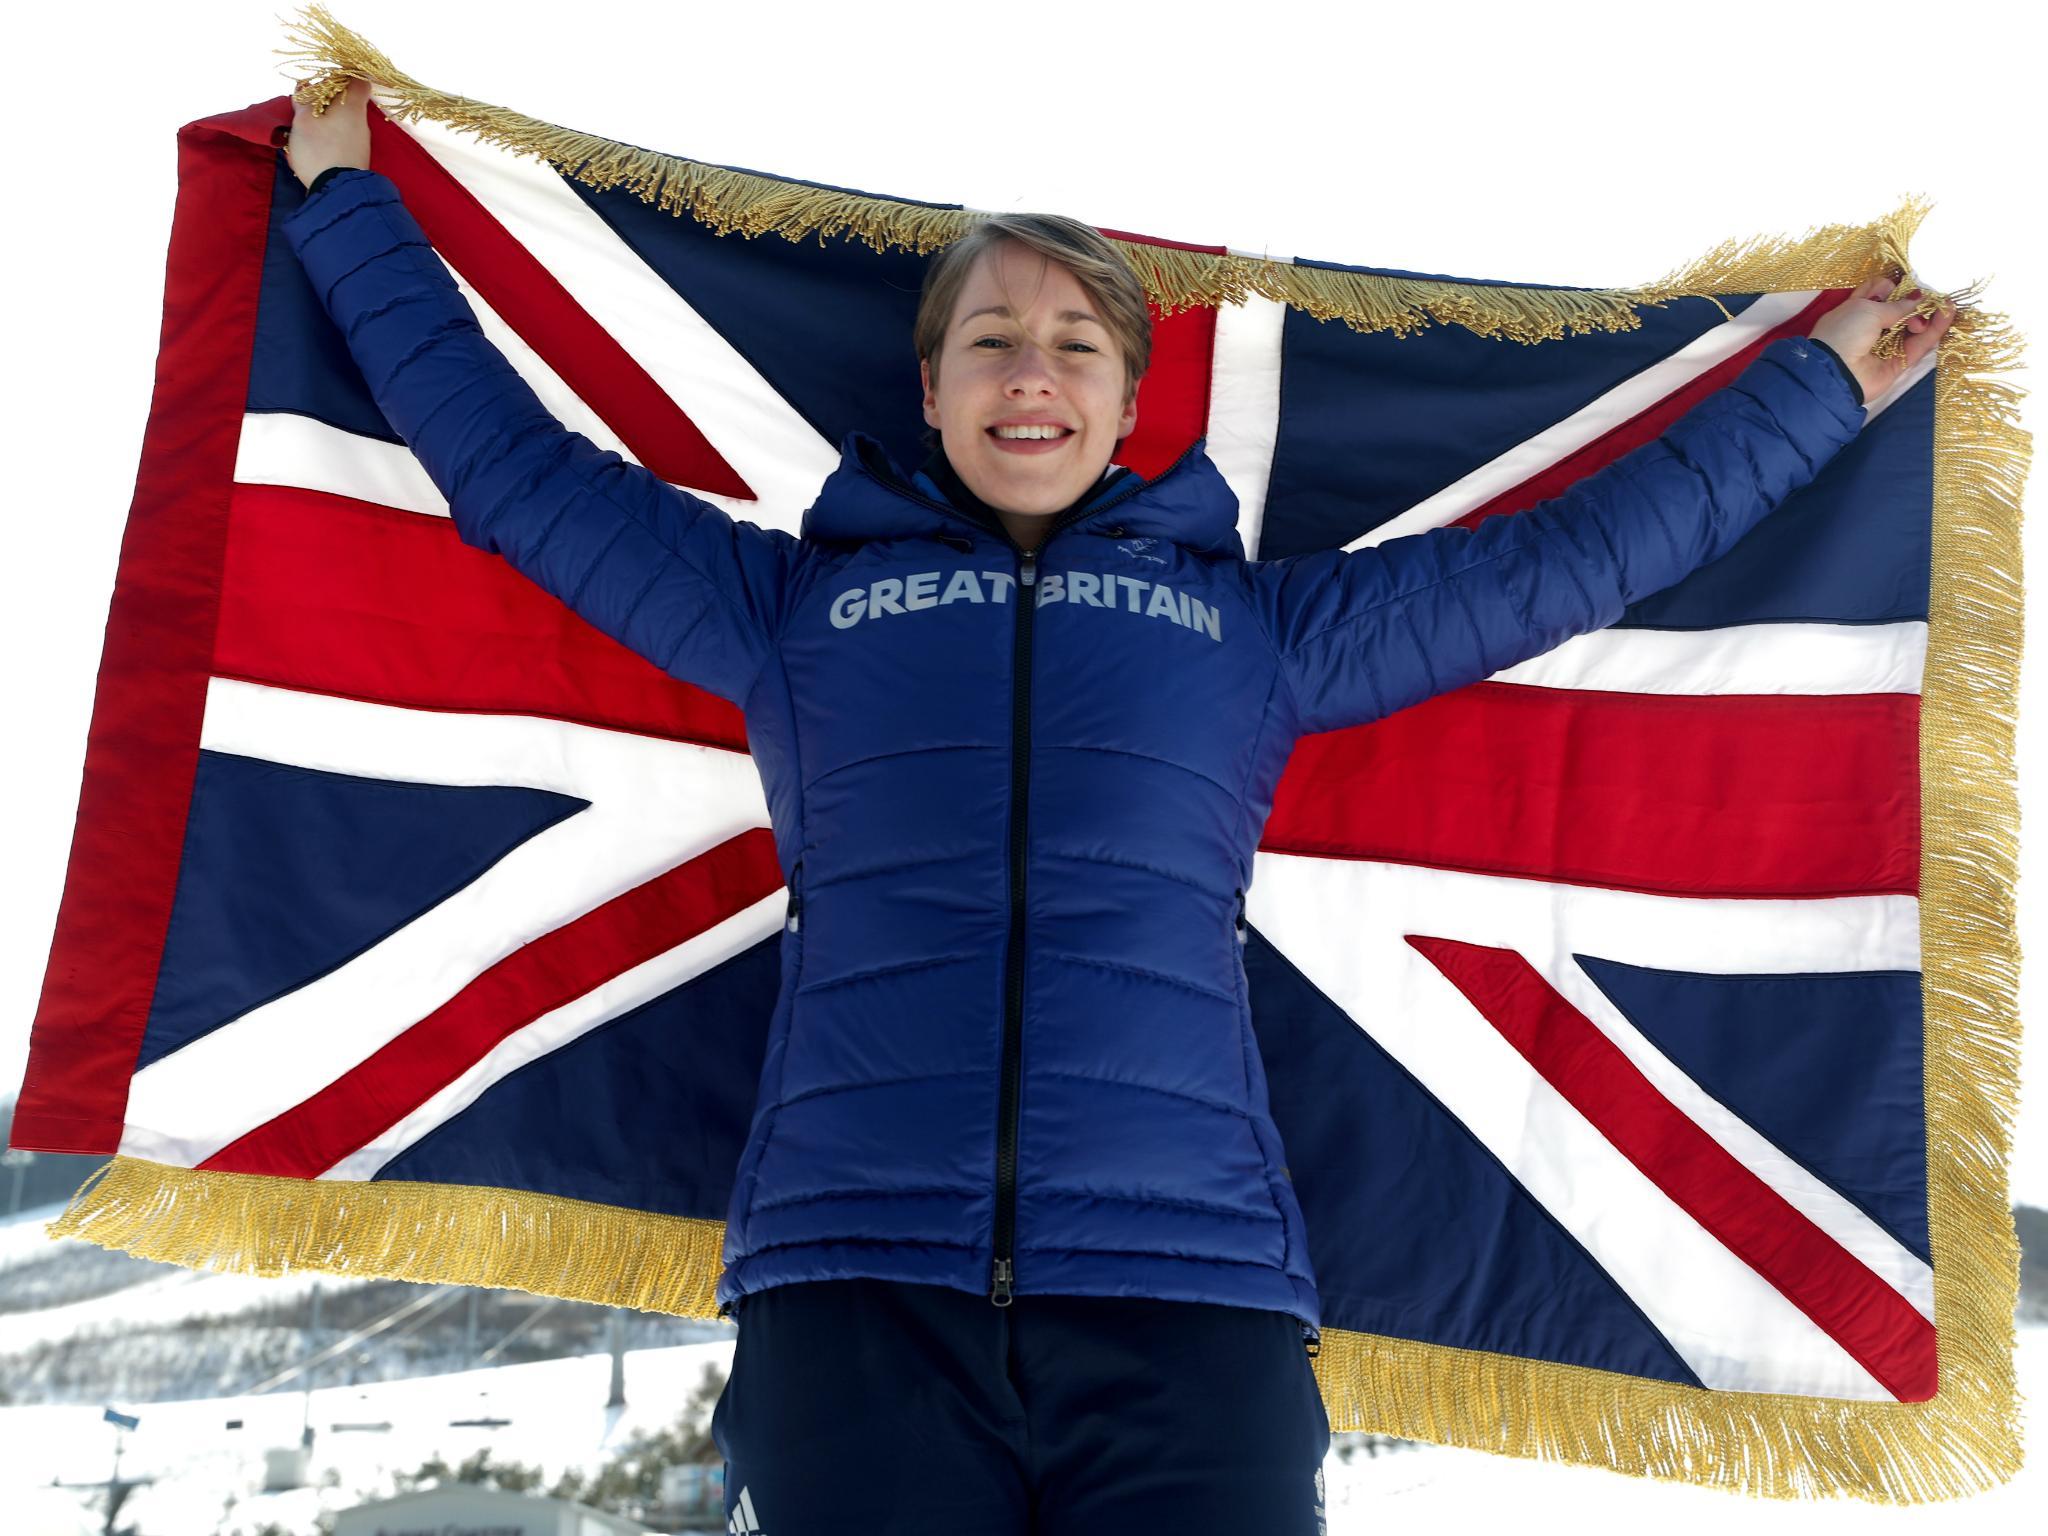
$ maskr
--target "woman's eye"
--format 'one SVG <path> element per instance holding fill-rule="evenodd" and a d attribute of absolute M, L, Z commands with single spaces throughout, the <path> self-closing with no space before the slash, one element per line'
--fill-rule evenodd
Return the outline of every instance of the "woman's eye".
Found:
<path fill-rule="evenodd" d="M 1007 341 L 999 337 L 988 336 L 978 339 L 972 345 L 979 348 L 983 342 L 993 342 L 1000 346 L 1008 346 Z M 1065 346 L 1077 346 L 1088 352 L 1094 352 L 1098 350 L 1091 344 L 1078 341 L 1061 344 Z"/>

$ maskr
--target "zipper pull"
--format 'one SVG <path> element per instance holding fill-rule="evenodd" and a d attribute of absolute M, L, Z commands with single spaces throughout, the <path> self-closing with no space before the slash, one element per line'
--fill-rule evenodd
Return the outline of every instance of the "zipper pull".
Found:
<path fill-rule="evenodd" d="M 1312 1358 L 1317 1357 L 1320 1351 L 1320 1332 L 1304 1322 L 1300 1322 L 1300 1326 L 1307 1355 Z"/>
<path fill-rule="evenodd" d="M 993 1266 L 993 1285 L 990 1299 L 995 1306 L 1010 1306 L 1013 1298 L 1012 1287 L 1013 1272 L 1011 1259 L 995 1259 Z"/>
<path fill-rule="evenodd" d="M 1246 894 L 1241 888 L 1236 891 L 1237 901 L 1237 909 L 1234 926 L 1236 940 L 1241 945 L 1248 944 L 1248 928 L 1246 912 Z"/>
<path fill-rule="evenodd" d="M 793 869 L 786 896 L 786 928 L 793 933 L 799 931 L 800 923 L 801 900 L 797 888 L 800 877 L 801 861 Z"/>
<path fill-rule="evenodd" d="M 1024 550 L 1020 575 L 1020 586 L 1031 587 L 1035 586 L 1036 564 L 1036 550 Z"/>

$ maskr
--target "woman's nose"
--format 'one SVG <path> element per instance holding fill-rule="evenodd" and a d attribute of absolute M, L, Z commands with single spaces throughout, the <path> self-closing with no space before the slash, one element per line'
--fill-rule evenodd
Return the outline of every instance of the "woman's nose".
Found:
<path fill-rule="evenodd" d="M 1012 386 L 1051 381 L 1051 372 L 1049 362 L 1043 351 L 1034 344 L 1026 343 L 1018 347 L 1010 372 L 1010 382 Z"/>

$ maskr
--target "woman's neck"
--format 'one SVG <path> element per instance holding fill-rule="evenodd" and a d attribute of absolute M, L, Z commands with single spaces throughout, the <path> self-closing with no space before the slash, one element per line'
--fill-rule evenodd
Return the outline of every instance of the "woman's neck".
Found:
<path fill-rule="evenodd" d="M 921 468 L 942 490 L 953 505 L 999 524 L 1020 547 L 1028 550 L 1037 548 L 1054 520 L 1094 499 L 1109 479 L 1128 473 L 1124 466 L 1112 464 L 1078 497 L 1065 508 L 1051 514 L 1018 514 L 990 506 L 975 494 L 957 474 L 942 446 L 935 446 Z"/>

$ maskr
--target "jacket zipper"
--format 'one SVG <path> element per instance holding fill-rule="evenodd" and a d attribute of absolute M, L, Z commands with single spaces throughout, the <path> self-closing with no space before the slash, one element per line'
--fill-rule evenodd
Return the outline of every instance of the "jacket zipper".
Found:
<path fill-rule="evenodd" d="M 1024 888 L 1029 779 L 1029 722 L 1032 643 L 1037 592 L 1035 549 L 1020 550 L 1013 687 L 1013 732 L 1008 945 L 1006 955 L 1007 977 L 1000 1084 L 999 1137 L 997 1157 L 997 1204 L 993 1245 L 991 1302 L 1000 1307 L 1012 1304 L 1014 1274 L 1013 1240 L 1020 1085 L 1023 984 Z"/>
<path fill-rule="evenodd" d="M 1035 549 L 1025 549 L 1000 524 L 993 530 L 956 508 L 926 496 L 909 485 L 886 482 L 861 461 L 858 468 L 872 480 L 917 502 L 999 534 L 1019 555 L 1013 684 L 1012 796 L 1010 840 L 1009 927 L 1006 954 L 1006 994 L 1001 1067 L 996 1210 L 989 1300 L 998 1307 L 1011 1306 L 1014 1296 L 1014 1224 L 1021 1061 L 1023 982 L 1024 890 L 1029 778 L 1031 651 L 1035 620 L 1038 552 L 1062 529 L 1083 517 L 1093 517 L 1150 485 L 1156 485 L 1190 457 L 1192 444 L 1165 471 L 1150 481 L 1128 476 L 1134 483 L 1099 504 L 1070 510 L 1052 521 Z"/>
<path fill-rule="evenodd" d="M 1007 981 L 1000 1086 L 999 1135 L 997 1159 L 997 1204 L 993 1242 L 990 1301 L 999 1308 L 1011 1305 L 1014 1297 L 1014 1234 L 1018 1125 L 1021 1088 L 1021 1041 L 1023 992 L 1024 880 L 1026 858 L 1029 780 L 1031 660 L 1037 601 L 1037 549 L 1025 549 L 1008 539 L 1019 552 L 1018 601 L 1013 679 L 1012 803 L 1010 847 L 1010 919 L 1006 961 Z M 1081 517 L 1096 515 L 1152 481 L 1144 481 L 1096 506 L 1077 509 L 1054 520 L 1037 546 L 1042 549 L 1059 530 Z M 1175 467 L 1188 457 L 1189 449 L 1175 461 Z"/>
<path fill-rule="evenodd" d="M 1000 1085 L 999 1134 L 997 1158 L 997 1204 L 993 1242 L 990 1301 L 998 1307 L 1011 1306 L 1014 1294 L 1014 1230 L 1018 1127 L 1021 1087 L 1021 1041 L 1023 994 L 1024 880 L 1026 865 L 1030 746 L 1030 695 L 1037 592 L 1037 549 L 1025 549 L 1010 540 L 1019 552 L 1015 654 L 1013 664 L 1013 725 L 1010 858 L 1010 919 L 1006 960 L 1007 980 Z M 1114 497 L 1096 507 L 1081 509 L 1055 520 L 1039 543 L 1041 549 L 1062 527 L 1084 515 L 1095 515 L 1121 498 Z"/>

